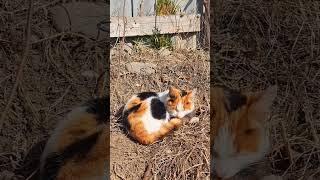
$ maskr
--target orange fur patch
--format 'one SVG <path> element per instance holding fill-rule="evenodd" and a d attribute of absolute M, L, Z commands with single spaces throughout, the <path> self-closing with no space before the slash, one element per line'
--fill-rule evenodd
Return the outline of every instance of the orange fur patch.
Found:
<path fill-rule="evenodd" d="M 107 167 L 110 160 L 110 157 L 108 152 L 109 146 L 108 136 L 107 127 L 105 127 L 96 144 L 95 145 L 87 155 L 82 159 L 77 159 L 70 160 L 62 167 L 61 168 L 58 174 L 58 180 L 62 180 L 79 179 L 79 180 L 84 179 L 101 176 L 102 177 L 106 172 L 106 167 Z"/>
<path fill-rule="evenodd" d="M 68 128 L 62 129 L 64 130 L 60 133 L 60 137 L 57 141 L 57 147 L 56 151 L 62 151 L 65 147 L 82 138 L 90 135 L 96 132 L 97 130 L 98 123 L 95 119 L 95 115 L 87 113 L 80 116 L 78 120 L 74 121 L 70 124 Z"/>
<path fill-rule="evenodd" d="M 170 98 L 167 104 L 167 108 L 170 110 L 175 110 L 179 102 L 180 104 L 180 102 L 184 105 L 184 109 L 187 110 L 191 110 L 192 108 L 192 91 L 187 91 L 187 95 L 181 97 L 181 90 L 178 89 L 174 87 L 170 87 L 169 92 L 169 93 Z"/>
<path fill-rule="evenodd" d="M 186 110 L 191 110 L 192 108 L 192 101 L 191 103 L 192 99 L 192 91 L 189 91 L 186 96 L 185 95 L 182 99 L 184 107 Z"/>
<path fill-rule="evenodd" d="M 133 99 L 128 103 L 126 108 L 129 109 L 130 109 L 135 106 L 141 103 L 141 102 L 140 98 L 137 97 Z"/>
<path fill-rule="evenodd" d="M 170 98 L 167 104 L 167 108 L 172 110 L 176 109 L 177 106 L 180 101 L 181 103 L 180 90 L 177 89 L 173 87 L 170 87 L 169 92 L 169 96 Z"/>

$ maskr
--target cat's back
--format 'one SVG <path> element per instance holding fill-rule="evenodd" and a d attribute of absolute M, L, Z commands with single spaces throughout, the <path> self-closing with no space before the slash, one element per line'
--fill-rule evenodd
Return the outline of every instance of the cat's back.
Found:
<path fill-rule="evenodd" d="M 142 92 L 134 95 L 128 100 L 123 110 L 123 115 L 126 119 L 130 114 L 135 114 L 140 116 L 149 114 L 153 116 L 149 118 L 162 119 L 166 111 L 164 103 L 161 100 L 162 93 L 150 92 Z"/>
<path fill-rule="evenodd" d="M 56 180 L 63 179 L 102 179 L 106 177 L 107 167 L 109 156 L 106 150 L 109 145 L 107 133 L 109 124 L 108 116 L 109 112 L 109 97 L 102 98 L 91 100 L 79 107 L 75 108 L 68 114 L 66 118 L 59 122 L 53 133 L 47 143 L 41 158 L 40 167 L 40 179 Z"/>
<path fill-rule="evenodd" d="M 169 115 L 166 109 L 165 104 L 160 100 L 164 93 L 148 92 L 141 92 L 134 95 L 129 99 L 125 106 L 123 111 L 124 125 L 129 129 L 134 126 L 138 125 L 142 123 L 144 128 L 150 133 L 157 131 L 161 128 L 161 125 L 169 119 Z"/>

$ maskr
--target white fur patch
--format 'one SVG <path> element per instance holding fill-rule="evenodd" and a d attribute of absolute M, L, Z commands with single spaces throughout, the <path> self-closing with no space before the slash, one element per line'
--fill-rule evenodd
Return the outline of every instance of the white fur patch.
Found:
<path fill-rule="evenodd" d="M 215 151 L 219 154 L 219 157 L 224 158 L 231 156 L 235 151 L 233 144 L 234 138 L 229 128 L 228 129 L 228 124 L 226 124 L 220 128 L 218 134 L 216 138 L 215 136 L 214 147 Z"/>
<path fill-rule="evenodd" d="M 166 112 L 166 118 L 161 120 L 153 118 L 150 105 L 151 104 L 151 100 L 156 97 L 153 97 L 151 98 L 146 99 L 146 100 L 149 105 L 147 109 L 147 112 L 143 115 L 142 119 L 145 129 L 149 132 L 147 133 L 152 133 L 160 130 L 160 129 L 162 125 L 163 124 L 168 122 L 170 117 L 168 112 Z"/>
<path fill-rule="evenodd" d="M 254 153 L 246 154 L 237 154 L 234 145 L 234 141 L 235 137 L 229 129 L 227 124 L 220 128 L 218 134 L 214 140 L 214 148 L 218 156 L 213 158 L 212 163 L 214 169 L 219 177 L 226 178 L 230 178 L 249 165 L 261 159 L 267 153 L 269 145 L 268 136 L 262 136 L 260 142 L 259 151 Z"/>
<path fill-rule="evenodd" d="M 169 92 L 169 90 L 165 90 L 167 91 L 162 91 L 164 92 L 157 93 L 160 99 L 160 101 L 165 102 L 165 101 L 168 96 Z"/>

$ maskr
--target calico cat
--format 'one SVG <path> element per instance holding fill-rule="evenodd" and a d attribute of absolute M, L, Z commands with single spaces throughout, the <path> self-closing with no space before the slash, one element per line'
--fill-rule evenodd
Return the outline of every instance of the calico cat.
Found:
<path fill-rule="evenodd" d="M 181 90 L 174 87 L 170 87 L 169 90 L 162 92 L 158 93 L 154 92 L 145 92 L 139 93 L 131 97 L 124 107 L 123 114 L 125 124 L 131 136 L 140 143 L 146 145 L 154 143 L 163 138 L 175 129 L 179 128 L 182 124 L 182 118 L 192 112 L 195 108 L 194 101 L 196 90 L 188 91 Z"/>
<path fill-rule="evenodd" d="M 263 91 L 251 93 L 245 93 L 224 87 L 219 86 L 215 86 L 211 91 L 211 132 L 213 136 L 211 138 L 211 144 L 213 147 L 211 148 L 212 174 L 216 174 L 220 178 L 230 178 L 248 166 L 262 159 L 267 153 L 269 149 L 269 141 L 268 132 L 266 128 L 266 124 L 270 114 L 272 104 L 277 94 L 277 86 L 272 86 Z"/>
<path fill-rule="evenodd" d="M 105 97 L 103 98 L 99 98 L 89 101 L 81 106 L 74 109 L 70 112 L 64 120 L 60 121 L 48 141 L 46 145 L 40 161 L 40 180 L 97 180 L 108 179 L 109 155 L 108 151 L 109 147 L 109 137 L 108 133 L 109 121 L 109 97 Z"/>

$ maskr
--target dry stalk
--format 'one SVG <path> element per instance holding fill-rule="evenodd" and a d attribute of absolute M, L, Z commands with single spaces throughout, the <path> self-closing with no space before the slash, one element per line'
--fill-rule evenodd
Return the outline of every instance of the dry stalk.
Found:
<path fill-rule="evenodd" d="M 19 64 L 18 72 L 16 78 L 15 83 L 13 87 L 8 101 L 2 114 L 1 113 L 0 122 L 0 130 L 1 132 L 2 128 L 4 122 L 4 118 L 5 118 L 10 107 L 16 92 L 18 86 L 20 82 L 20 79 L 22 75 L 24 66 L 28 57 L 30 48 L 30 44 L 31 28 L 31 22 L 33 10 L 33 0 L 29 0 L 28 8 L 28 12 L 26 28 L 25 37 L 26 37 L 25 42 L 25 46 L 24 51 L 22 56 L 20 66 Z"/>

